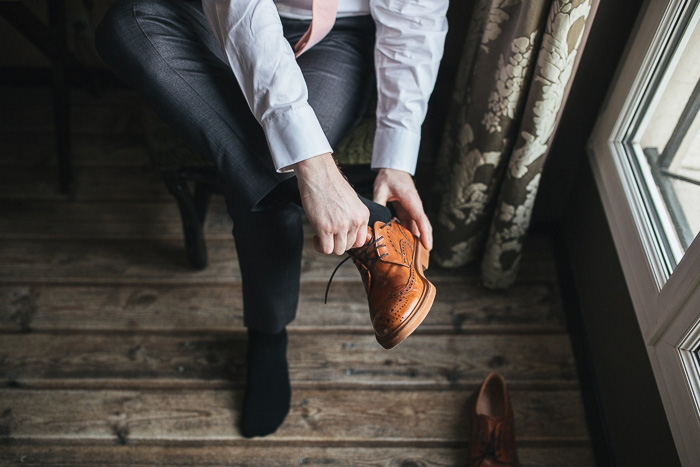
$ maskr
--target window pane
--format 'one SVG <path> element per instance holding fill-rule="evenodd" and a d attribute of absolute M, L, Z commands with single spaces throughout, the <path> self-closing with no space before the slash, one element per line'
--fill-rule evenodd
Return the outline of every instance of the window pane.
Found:
<path fill-rule="evenodd" d="M 643 153 L 637 155 L 639 164 L 645 164 L 642 183 L 646 184 L 652 199 L 660 200 L 651 208 L 661 212 L 654 213 L 661 233 L 666 236 L 664 242 L 674 267 L 700 230 L 700 119 L 698 115 L 700 108 L 700 53 L 700 29 L 692 22 L 693 26 L 678 43 L 675 55 L 657 81 L 657 85 L 647 97 L 646 114 L 639 117 L 641 122 L 636 135 Z"/>

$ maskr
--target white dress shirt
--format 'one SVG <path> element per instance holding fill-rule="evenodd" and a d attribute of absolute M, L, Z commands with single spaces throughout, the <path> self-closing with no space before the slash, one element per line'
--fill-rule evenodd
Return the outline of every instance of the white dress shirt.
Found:
<path fill-rule="evenodd" d="M 263 127 L 277 172 L 288 171 L 292 164 L 333 150 L 308 102 L 308 90 L 292 49 L 284 37 L 280 17 L 311 18 L 311 0 L 202 0 L 204 12 L 225 53 L 253 114 Z M 448 0 L 339 0 L 338 17 L 370 13 L 376 22 L 376 37 L 374 57 L 377 80 L 378 100 L 376 114 L 377 124 L 371 165 L 373 169 L 390 168 L 402 170 L 414 175 L 417 161 L 421 128 L 442 56 L 447 26 L 446 15 Z"/>

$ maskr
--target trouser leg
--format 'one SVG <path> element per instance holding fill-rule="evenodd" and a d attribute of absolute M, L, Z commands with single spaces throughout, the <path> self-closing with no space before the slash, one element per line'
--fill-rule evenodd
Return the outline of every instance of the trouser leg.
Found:
<path fill-rule="evenodd" d="M 244 319 L 246 325 L 263 332 L 274 332 L 294 318 L 298 296 L 302 241 L 299 209 L 292 207 L 252 213 L 251 208 L 284 177 L 275 173 L 262 129 L 251 113 L 231 69 L 224 63 L 220 48 L 209 28 L 198 0 L 117 0 L 97 30 L 97 43 L 100 54 L 118 76 L 138 90 L 143 97 L 176 132 L 182 135 L 198 150 L 212 157 L 224 181 L 227 205 L 234 224 L 234 233 L 243 283 Z M 261 250 L 261 240 L 273 238 L 268 249 Z"/>
<path fill-rule="evenodd" d="M 291 176 L 275 173 L 263 131 L 251 113 L 236 81 L 207 23 L 198 0 L 118 0 L 96 32 L 98 49 L 105 60 L 120 77 L 132 85 L 178 133 L 183 135 L 199 150 L 213 158 L 225 182 L 227 203 L 234 222 L 234 231 L 244 285 L 244 308 L 246 324 L 261 331 L 273 332 L 293 319 L 298 296 L 302 241 L 298 208 L 284 206 L 257 216 L 249 211 L 281 181 Z M 339 19 L 333 30 L 324 40 L 298 59 L 309 90 L 309 101 L 333 146 L 356 124 L 364 113 L 373 84 L 372 75 L 373 21 L 369 17 Z M 285 34 L 291 42 L 296 42 L 309 24 L 302 21 L 284 20 Z M 266 245 L 272 247 L 264 254 L 253 254 Z"/>
<path fill-rule="evenodd" d="M 238 208 L 236 203 L 228 203 L 230 214 L 233 220 L 233 230 L 242 278 L 244 321 L 245 326 L 261 332 L 275 333 L 280 331 L 295 318 L 299 296 L 303 235 L 301 208 L 293 203 L 277 208 L 255 211 Z"/>
<path fill-rule="evenodd" d="M 281 181 L 294 176 L 275 172 L 263 130 L 250 111 L 238 84 L 203 14 L 200 0 L 117 0 L 98 28 L 96 34 L 97 50 L 118 76 L 138 90 L 151 106 L 180 134 L 184 135 L 196 149 L 212 157 L 237 202 L 252 208 Z M 309 90 L 309 102 L 333 147 L 357 124 L 363 115 L 374 87 L 373 68 L 374 22 L 368 17 L 338 18 L 332 31 L 318 44 L 301 56 L 298 61 Z M 282 19 L 285 35 L 292 44 L 302 35 L 308 25 L 305 21 Z"/>
<path fill-rule="evenodd" d="M 290 176 L 276 173 L 272 163 L 263 130 L 251 113 L 233 73 L 223 60 L 223 54 L 207 23 L 198 0 L 117 0 L 105 17 L 95 34 L 99 53 L 118 76 L 138 90 L 142 96 L 177 133 L 184 136 L 196 149 L 212 158 L 237 203 L 251 208 L 281 180 Z"/>

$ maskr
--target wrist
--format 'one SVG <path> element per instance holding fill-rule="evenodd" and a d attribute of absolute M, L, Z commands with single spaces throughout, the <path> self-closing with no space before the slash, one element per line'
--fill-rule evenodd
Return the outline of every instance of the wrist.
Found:
<path fill-rule="evenodd" d="M 378 169 L 377 179 L 398 181 L 399 180 L 404 181 L 413 180 L 413 177 L 410 173 L 400 169 L 384 168 Z"/>
<path fill-rule="evenodd" d="M 305 180 L 316 177 L 323 176 L 327 176 L 334 171 L 337 171 L 337 167 L 331 153 L 325 153 L 299 162 L 291 166 L 299 180 Z"/>

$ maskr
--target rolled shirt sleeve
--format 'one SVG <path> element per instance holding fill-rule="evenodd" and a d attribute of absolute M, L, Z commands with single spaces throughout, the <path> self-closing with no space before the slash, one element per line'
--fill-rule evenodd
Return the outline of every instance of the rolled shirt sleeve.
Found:
<path fill-rule="evenodd" d="M 373 169 L 390 168 L 401 170 L 414 174 L 416 168 L 420 141 L 421 127 L 426 115 L 428 102 L 434 87 L 440 62 L 442 58 L 447 30 L 446 14 L 449 0 L 370 0 L 370 10 L 376 24 L 375 66 L 377 78 L 378 100 L 376 114 L 377 124 L 371 165 Z"/>
<path fill-rule="evenodd" d="M 291 47 L 284 37 L 281 21 L 273 0 L 203 0 L 202 5 L 207 19 L 225 54 L 252 112 L 264 130 L 275 167 L 278 172 L 290 171 L 289 166 L 306 159 L 333 151 L 312 108 L 308 103 L 308 89 Z"/>

